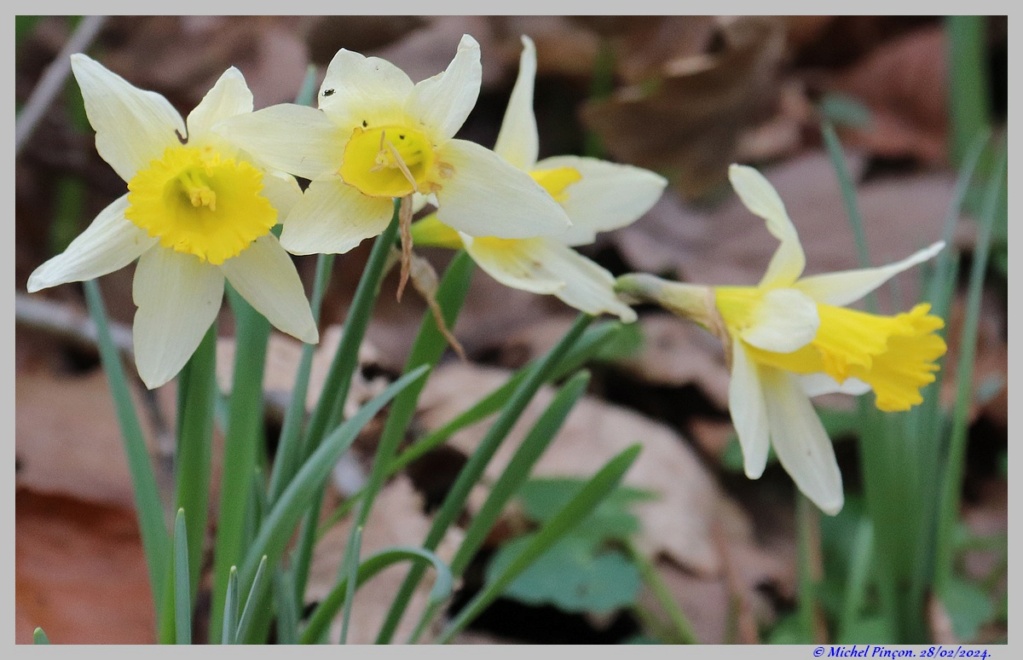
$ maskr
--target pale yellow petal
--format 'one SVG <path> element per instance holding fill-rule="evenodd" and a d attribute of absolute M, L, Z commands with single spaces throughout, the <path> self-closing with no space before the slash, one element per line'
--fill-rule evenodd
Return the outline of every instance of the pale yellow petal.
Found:
<path fill-rule="evenodd" d="M 820 325 L 820 320 L 816 304 L 810 297 L 795 289 L 773 289 L 764 294 L 755 310 L 753 323 L 748 327 L 740 330 L 740 337 L 751 345 L 761 349 L 778 353 L 790 353 L 810 343 L 814 338 Z"/>
<path fill-rule="evenodd" d="M 280 104 L 251 113 L 242 114 L 217 123 L 213 130 L 229 142 L 244 150 L 260 165 L 312 180 L 334 176 L 340 167 L 346 136 L 320 111 L 309 107 L 292 104 Z"/>
<path fill-rule="evenodd" d="M 294 254 L 343 253 L 352 249 L 364 240 L 378 235 L 388 226 L 393 214 L 393 203 L 389 199 L 369 197 L 343 182 L 338 178 L 327 180 L 313 181 L 285 219 L 280 239 L 282 247 Z"/>
<path fill-rule="evenodd" d="M 409 97 L 406 107 L 409 116 L 428 129 L 434 140 L 450 140 L 462 125 L 475 105 L 478 97 L 482 78 L 479 44 L 470 35 L 464 35 L 459 44 L 455 56 L 445 71 L 416 84 Z"/>
<path fill-rule="evenodd" d="M 241 72 L 236 67 L 229 67 L 188 116 L 186 121 L 189 133 L 189 141 L 193 146 L 212 137 L 211 132 L 214 125 L 218 122 L 236 116 L 253 112 L 253 96 L 247 85 Z"/>
<path fill-rule="evenodd" d="M 528 171 L 532 169 L 538 158 L 539 148 L 538 130 L 533 106 L 534 100 L 534 83 L 536 71 L 536 56 L 535 47 L 530 37 L 522 36 L 523 50 L 520 58 L 518 75 L 510 97 L 494 148 L 496 153 L 517 168 Z"/>
<path fill-rule="evenodd" d="M 819 302 L 837 306 L 844 306 L 856 301 L 877 288 L 899 273 L 930 259 L 944 248 L 944 242 L 939 241 L 905 259 L 885 266 L 837 272 L 803 278 L 793 286 Z"/>
<path fill-rule="evenodd" d="M 460 231 L 476 237 L 526 238 L 558 234 L 572 225 L 563 209 L 549 194 L 526 173 L 513 167 L 490 150 L 474 143 L 462 140 L 450 140 L 438 154 L 439 158 L 450 166 L 449 176 L 441 180 L 441 188 L 435 192 L 439 205 L 437 215 L 442 222 Z"/>
<path fill-rule="evenodd" d="M 179 136 L 184 137 L 186 133 L 185 123 L 175 108 L 160 94 L 139 89 L 84 54 L 78 53 L 71 56 L 72 71 L 81 89 L 87 116 L 96 133 L 96 147 L 101 157 L 127 182 L 151 161 L 161 156 L 166 148 L 179 143 Z"/>
<path fill-rule="evenodd" d="M 126 219 L 124 213 L 128 205 L 126 195 L 117 199 L 103 210 L 83 232 L 72 241 L 65 251 L 39 266 L 30 276 L 27 283 L 27 291 L 32 292 L 64 283 L 89 280 L 120 269 L 133 261 L 155 244 L 158 240 Z"/>
<path fill-rule="evenodd" d="M 667 183 L 665 178 L 646 169 L 589 158 L 573 156 L 561 156 L 544 159 L 535 165 L 534 171 L 570 168 L 582 175 L 580 180 L 567 186 L 561 203 L 572 223 L 571 227 L 557 236 L 558 240 L 568 245 L 581 245 L 593 242 L 598 232 L 614 230 L 632 224 L 650 209 L 661 196 Z"/>
<path fill-rule="evenodd" d="M 730 415 L 743 453 L 745 475 L 751 479 L 758 479 L 763 474 L 769 453 L 770 441 L 766 407 L 758 366 L 746 353 L 742 344 L 737 338 L 732 341 L 732 363 L 728 394 Z"/>
<path fill-rule="evenodd" d="M 734 189 L 746 207 L 753 213 L 766 221 L 769 232 L 779 239 L 780 243 L 760 283 L 761 286 L 788 286 L 795 282 L 802 273 L 805 266 L 805 256 L 795 228 L 788 216 L 784 204 L 771 184 L 756 170 L 750 167 L 732 164 L 729 169 L 729 177 Z"/>
<path fill-rule="evenodd" d="M 133 299 L 138 308 L 134 320 L 133 333 L 135 357 L 139 375 L 149 389 L 161 386 L 176 376 L 192 355 L 219 312 L 222 303 L 224 278 L 219 268 L 210 265 L 191 255 L 155 247 L 140 256 L 133 283 Z"/>
<path fill-rule="evenodd" d="M 318 107 L 336 124 L 349 130 L 365 121 L 372 127 L 403 120 L 405 104 L 414 87 L 412 80 L 400 69 L 388 61 L 375 57 L 366 57 L 358 53 L 341 48 L 335 55 L 328 66 L 318 97 Z"/>
<path fill-rule="evenodd" d="M 807 395 L 802 392 L 795 376 L 773 368 L 760 368 L 760 374 L 772 443 L 779 460 L 803 494 L 829 515 L 835 515 L 842 509 L 844 498 L 842 480 L 831 442 Z"/>
<path fill-rule="evenodd" d="M 292 260 L 273 235 L 266 235 L 254 241 L 252 245 L 237 256 L 224 262 L 221 269 L 229 282 L 249 303 L 277 328 L 307 343 L 318 343 L 318 333 L 302 283 Z"/>

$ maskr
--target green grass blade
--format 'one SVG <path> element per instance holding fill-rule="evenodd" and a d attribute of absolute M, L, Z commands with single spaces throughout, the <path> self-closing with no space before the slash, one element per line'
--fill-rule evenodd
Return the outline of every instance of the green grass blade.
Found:
<path fill-rule="evenodd" d="M 387 478 L 403 469 L 409 464 L 441 445 L 456 432 L 499 411 L 511 397 L 518 385 L 543 361 L 539 358 L 516 371 L 514 375 L 452 420 L 415 442 L 391 462 L 386 474 Z M 558 362 L 545 382 L 553 382 L 575 371 L 595 357 L 617 339 L 626 326 L 617 322 L 604 322 L 587 328 L 583 335 L 564 358 Z M 342 505 L 338 507 L 320 527 L 318 533 L 319 537 L 345 516 L 361 499 L 367 488 L 363 487 L 349 497 Z"/>
<path fill-rule="evenodd" d="M 223 644 L 234 644 L 236 640 L 239 614 L 238 610 L 239 596 L 238 574 L 237 567 L 232 567 L 229 573 L 228 583 L 226 591 L 221 642 Z"/>
<path fill-rule="evenodd" d="M 267 347 L 271 329 L 269 321 L 258 312 L 228 284 L 226 288 L 236 321 L 234 365 L 229 403 L 228 423 L 224 441 L 223 462 L 214 555 L 212 597 L 209 639 L 218 639 L 221 635 L 222 619 L 220 615 L 224 610 L 227 583 L 231 569 L 241 563 L 246 515 L 250 501 L 252 475 L 256 468 L 257 454 L 263 440 L 264 396 L 262 387 Z"/>
<path fill-rule="evenodd" d="M 175 462 L 176 476 L 176 507 L 189 512 L 186 520 L 188 533 L 190 579 L 192 583 L 191 592 L 194 600 L 200 574 L 201 560 L 208 516 L 212 442 L 215 400 L 217 389 L 215 377 L 216 345 L 217 328 L 214 322 L 182 371 L 178 383 L 178 420 L 177 453 Z"/>
<path fill-rule="evenodd" d="M 97 328 L 97 340 L 102 363 L 115 405 L 125 453 L 132 481 L 141 539 L 144 551 L 155 613 L 158 621 L 162 610 L 166 571 L 171 555 L 171 542 L 164 518 L 164 510 L 145 439 L 137 416 L 119 355 L 110 335 L 108 322 L 99 286 L 94 279 L 83 283 L 90 315 Z"/>
<path fill-rule="evenodd" d="M 339 639 L 340 644 L 346 644 L 350 622 L 351 608 L 356 588 L 362 539 L 363 527 L 356 525 L 351 536 L 351 546 L 346 548 L 344 556 L 349 565 L 346 571 L 347 583 L 348 587 L 342 612 L 342 626 Z"/>
<path fill-rule="evenodd" d="M 251 584 L 258 558 L 267 555 L 269 563 L 276 566 L 284 552 L 295 528 L 306 512 L 313 499 L 320 493 L 331 470 L 339 458 L 350 446 L 362 428 L 388 403 L 399 393 L 423 377 L 427 370 L 425 366 L 405 375 L 393 383 L 379 395 L 364 405 L 359 412 L 328 436 L 308 459 L 268 513 L 256 538 L 249 549 L 246 561 L 241 571 L 241 584 Z M 256 603 L 261 603 L 265 594 L 259 593 Z"/>
<path fill-rule="evenodd" d="M 50 641 L 48 637 L 44 631 L 41 627 L 36 627 L 33 633 L 33 640 L 34 644 L 39 645 L 49 645 Z"/>
<path fill-rule="evenodd" d="M 965 458 L 969 406 L 973 396 L 972 387 L 974 362 L 981 301 L 990 248 L 993 225 L 1006 192 L 1004 175 L 1007 164 L 1007 146 L 1003 143 L 997 158 L 994 176 L 990 179 L 985 192 L 978 237 L 969 280 L 964 324 L 960 340 L 960 352 L 956 372 L 957 384 L 955 405 L 952 419 L 951 436 L 940 498 L 934 583 L 939 596 L 943 596 L 952 581 L 955 555 L 955 526 L 958 518 Z"/>
<path fill-rule="evenodd" d="M 437 643 L 447 643 L 488 607 L 512 582 L 519 575 L 540 556 L 595 509 L 605 497 L 613 491 L 640 453 L 642 447 L 636 443 L 620 453 L 604 465 L 556 515 L 540 528 L 536 535 L 494 580 L 490 582 L 468 603 L 459 612 L 437 639 Z"/>
<path fill-rule="evenodd" d="M 988 130 L 991 115 L 988 74 L 985 24 L 988 19 L 983 16 L 956 15 L 945 18 L 949 47 L 949 67 L 948 71 L 951 151 L 952 161 L 957 164 L 963 163 L 975 136 Z"/>
<path fill-rule="evenodd" d="M 396 201 L 392 221 L 386 230 L 376 239 L 350 307 L 339 346 L 328 370 L 319 399 L 311 417 L 303 442 L 300 455 L 304 460 L 314 452 L 327 432 L 342 421 L 344 403 L 347 398 L 353 374 L 358 365 L 358 352 L 370 320 L 386 268 L 387 260 L 397 235 L 399 206 Z M 306 587 L 315 537 L 315 527 L 319 519 L 322 501 L 322 489 L 308 510 L 306 528 L 312 528 L 303 534 L 293 560 L 296 600 L 300 603 Z"/>
<path fill-rule="evenodd" d="M 178 509 L 175 521 L 174 546 L 174 588 L 175 640 L 177 644 L 191 644 L 191 582 L 189 568 L 189 553 L 187 529 L 184 509 Z"/>
<path fill-rule="evenodd" d="M 397 562 L 409 561 L 432 565 L 438 574 L 429 595 L 429 603 L 442 602 L 448 598 L 453 588 L 453 580 L 449 567 L 432 552 L 419 547 L 397 547 L 384 550 L 369 557 L 358 566 L 355 590 L 381 571 Z M 320 603 L 310 618 L 309 624 L 303 632 L 300 639 L 301 643 L 316 643 L 323 639 L 328 631 L 330 623 L 344 604 L 350 599 L 349 578 L 346 576 L 341 578 L 332 590 Z"/>
<path fill-rule="evenodd" d="M 306 415 L 306 402 L 313 355 L 317 347 L 309 344 L 303 344 L 300 362 L 296 375 L 288 407 L 285 412 L 272 469 L 269 488 L 269 502 L 276 501 L 285 486 L 300 466 L 302 457 L 302 424 Z M 318 324 L 324 294 L 328 283 L 335 255 L 322 254 L 318 256 L 310 305 L 314 319 Z"/>
<path fill-rule="evenodd" d="M 852 641 L 848 636 L 848 632 L 855 623 L 866 599 L 870 582 L 870 571 L 872 563 L 873 529 L 870 518 L 864 518 L 859 522 L 855 535 L 852 540 L 852 546 L 850 566 L 846 579 L 843 601 L 838 621 L 838 631 L 837 640 L 841 643 Z"/>
<path fill-rule="evenodd" d="M 276 643 L 288 645 L 296 644 L 298 640 L 297 636 L 299 609 L 295 599 L 295 591 L 290 572 L 285 570 L 279 570 L 275 573 L 273 587 L 275 599 L 276 625 L 277 634 Z"/>
<path fill-rule="evenodd" d="M 538 367 L 522 382 L 477 448 L 463 467 L 436 514 L 422 546 L 429 550 L 435 550 L 445 532 L 462 510 L 471 488 L 481 478 L 488 463 L 535 394 L 546 380 L 553 368 L 567 353 L 570 348 L 579 338 L 593 317 L 581 313 L 571 328 L 559 342 L 545 357 Z M 389 643 L 423 572 L 422 568 L 414 566 L 410 570 L 392 604 L 377 639 L 377 643 Z"/>
<path fill-rule="evenodd" d="M 585 391 L 590 379 L 589 372 L 580 372 L 570 379 L 554 398 L 523 440 L 505 469 L 491 488 L 487 498 L 466 529 L 463 540 L 450 563 L 452 574 L 457 577 L 461 576 L 483 543 L 507 504 L 527 479 L 532 468 L 560 430 L 572 408 Z M 414 643 L 436 613 L 438 606 L 424 610 L 409 643 Z"/>
<path fill-rule="evenodd" d="M 250 625 L 253 618 L 256 607 L 254 595 L 261 593 L 264 586 L 268 557 L 264 554 L 260 559 L 254 575 L 246 602 L 238 619 L 237 627 L 233 643 L 237 644 L 246 639 Z"/>

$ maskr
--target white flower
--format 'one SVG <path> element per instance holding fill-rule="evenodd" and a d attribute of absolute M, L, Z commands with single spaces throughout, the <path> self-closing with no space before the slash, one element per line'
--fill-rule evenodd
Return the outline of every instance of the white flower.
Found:
<path fill-rule="evenodd" d="M 27 287 L 31 292 L 65 283 L 92 279 L 117 270 L 138 259 L 133 285 L 133 299 L 138 308 L 134 320 L 134 351 L 140 378 L 151 389 L 172 379 L 186 363 L 221 309 L 225 277 L 242 296 L 278 328 L 306 342 L 317 343 L 318 335 L 300 279 L 290 258 L 269 229 L 302 195 L 294 178 L 266 171 L 210 129 L 219 120 L 253 111 L 252 95 L 238 69 L 228 68 L 185 121 L 162 95 L 138 89 L 83 53 L 71 57 L 73 73 L 81 89 L 99 153 L 128 184 L 128 193 L 111 203 L 64 252 L 41 265 L 30 276 Z"/>
<path fill-rule="evenodd" d="M 777 192 L 761 174 L 752 168 L 734 165 L 728 170 L 732 185 L 749 210 L 766 220 L 769 232 L 781 241 L 759 285 L 712 287 L 664 281 L 644 273 L 619 277 L 617 289 L 624 294 L 657 302 L 672 311 L 697 321 L 723 338 L 731 363 L 729 410 L 743 451 L 745 474 L 753 480 L 763 475 L 770 445 L 800 490 L 824 512 L 835 515 L 843 506 L 842 480 L 831 443 L 808 397 L 831 392 L 862 394 L 873 389 L 878 409 L 885 411 L 907 410 L 923 401 L 919 389 L 934 380 L 935 361 L 945 353 L 946 345 L 936 331 L 944 326 L 942 319 L 929 314 L 929 304 L 918 304 L 909 312 L 887 317 L 845 308 L 897 274 L 934 256 L 945 246 L 939 241 L 903 260 L 886 266 L 804 277 L 805 255 L 794 227 Z"/>
<path fill-rule="evenodd" d="M 611 313 L 628 322 L 636 320 L 635 312 L 614 294 L 614 277 L 605 269 L 569 247 L 592 243 L 597 233 L 626 226 L 641 217 L 659 198 L 666 184 L 665 178 L 647 170 L 592 158 L 565 156 L 547 158 L 538 162 L 539 140 L 533 102 L 536 57 L 534 43 L 524 35 L 519 72 L 494 149 L 496 154 L 518 169 L 529 174 L 564 209 L 572 224 L 561 231 L 546 235 L 535 234 L 512 237 L 445 231 L 437 222 L 449 224 L 441 213 L 412 227 L 417 244 L 431 243 L 464 248 L 484 271 L 507 286 L 541 294 L 552 294 L 571 306 L 590 314 Z"/>
<path fill-rule="evenodd" d="M 291 211 L 281 237 L 282 244 L 294 253 L 343 253 L 383 231 L 391 221 L 394 199 L 420 194 L 436 196 L 439 217 L 447 224 L 469 234 L 511 238 L 554 233 L 570 226 L 566 214 L 531 177 L 512 167 L 489 150 L 471 142 L 453 138 L 475 104 L 479 92 L 481 75 L 479 44 L 467 34 L 461 40 L 454 58 L 445 71 L 416 84 L 402 71 L 387 61 L 342 49 L 333 57 L 319 92 L 319 110 L 292 104 L 274 106 L 223 124 L 218 130 L 277 168 L 311 180 L 301 202 Z"/>

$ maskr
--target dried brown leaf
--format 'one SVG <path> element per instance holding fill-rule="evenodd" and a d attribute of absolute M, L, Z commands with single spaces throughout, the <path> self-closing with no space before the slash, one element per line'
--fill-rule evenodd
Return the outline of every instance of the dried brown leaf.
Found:
<path fill-rule="evenodd" d="M 16 517 L 15 558 L 15 643 L 31 643 L 34 629 L 41 626 L 53 644 L 147 644 L 155 642 L 155 622 L 146 566 L 134 512 L 129 509 L 89 503 L 60 495 L 43 495 L 19 488 L 15 495 Z"/>
<path fill-rule="evenodd" d="M 616 159 L 666 173 L 680 192 L 688 197 L 699 197 L 708 193 L 724 181 L 728 164 L 734 160 L 738 136 L 742 130 L 761 121 L 774 112 L 778 85 L 778 73 L 784 46 L 784 26 L 778 19 L 744 17 L 721 21 L 720 28 L 722 49 L 718 52 L 684 56 L 662 62 L 657 76 L 651 80 L 619 89 L 609 100 L 591 101 L 582 110 L 583 123 L 598 135 L 608 152 Z"/>

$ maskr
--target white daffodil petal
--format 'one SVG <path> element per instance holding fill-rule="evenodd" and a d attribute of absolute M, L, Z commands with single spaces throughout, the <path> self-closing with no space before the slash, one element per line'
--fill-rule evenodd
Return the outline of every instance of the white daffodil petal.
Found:
<path fill-rule="evenodd" d="M 765 293 L 755 312 L 754 322 L 740 333 L 741 338 L 751 345 L 761 349 L 778 353 L 789 353 L 803 347 L 814 339 L 820 322 L 816 304 L 812 299 L 803 293 L 794 289 L 774 289 Z"/>
<path fill-rule="evenodd" d="M 792 375 L 776 369 L 761 369 L 761 379 L 772 443 L 780 462 L 801 491 L 823 511 L 834 516 L 843 506 L 842 478 L 835 456 L 833 446 L 808 398 L 800 389 L 796 378 Z"/>
<path fill-rule="evenodd" d="M 518 75 L 510 97 L 493 151 L 520 170 L 529 171 L 537 161 L 539 150 L 538 130 L 533 106 L 534 100 L 534 85 L 536 70 L 536 56 L 535 47 L 530 37 L 522 36 L 523 49 L 520 59 Z"/>
<path fill-rule="evenodd" d="M 613 230 L 631 224 L 649 210 L 659 199 L 667 183 L 666 179 L 648 170 L 628 165 L 613 163 L 596 159 L 571 156 L 560 156 L 541 160 L 532 170 L 537 171 L 568 168 L 576 170 L 581 176 L 580 180 L 569 185 L 564 192 L 566 197 L 561 203 L 572 223 L 572 227 L 557 236 L 558 240 L 568 245 L 580 245 L 593 242 L 597 232 Z"/>
<path fill-rule="evenodd" d="M 564 287 L 552 293 L 567 304 L 590 315 L 597 315 L 607 313 L 618 316 L 623 322 L 632 322 L 636 320 L 636 314 L 633 309 L 619 299 L 614 291 L 614 276 L 603 267 L 552 238 L 532 239 L 543 243 L 543 250 L 533 256 L 542 262 L 546 270 L 565 283 Z"/>
<path fill-rule="evenodd" d="M 732 364 L 728 395 L 730 413 L 743 453 L 745 475 L 751 479 L 758 479 L 765 469 L 770 447 L 770 436 L 767 421 L 766 407 L 759 376 L 760 369 L 747 355 L 740 341 L 736 338 L 732 343 Z"/>
<path fill-rule="evenodd" d="M 358 53 L 342 49 L 335 54 L 328 66 L 318 97 L 318 107 L 338 125 L 350 128 L 360 125 L 364 119 L 374 125 L 385 124 L 397 119 L 414 87 L 412 80 L 400 69 L 388 61 L 375 57 L 366 57 Z"/>
<path fill-rule="evenodd" d="M 253 96 L 247 85 L 241 72 L 236 67 L 229 67 L 187 117 L 188 134 L 190 143 L 194 144 L 209 138 L 212 128 L 217 122 L 236 116 L 253 112 Z"/>
<path fill-rule="evenodd" d="M 542 253 L 544 248 L 542 239 L 504 239 L 482 238 L 476 239 L 466 234 L 461 234 L 466 250 L 478 266 L 499 282 L 509 287 L 539 294 L 549 294 L 557 292 L 565 287 L 565 282 L 549 270 L 538 253 Z"/>
<path fill-rule="evenodd" d="M 526 173 L 516 169 L 491 151 L 477 144 L 462 140 L 452 140 L 445 144 L 438 158 L 452 167 L 450 176 L 442 180 L 441 188 L 435 192 L 439 203 L 438 218 L 447 225 L 473 236 L 491 236 L 505 238 L 526 238 L 561 233 L 571 225 L 567 215 L 557 202 Z"/>
<path fill-rule="evenodd" d="M 939 241 L 901 261 L 881 267 L 859 269 L 802 278 L 794 287 L 802 291 L 818 302 L 838 306 L 844 306 L 856 301 L 883 284 L 897 274 L 932 258 L 945 247 L 944 242 Z"/>
<path fill-rule="evenodd" d="M 224 277 L 220 270 L 190 255 L 159 248 L 146 252 L 140 257 L 133 283 L 133 299 L 138 308 L 135 316 L 133 330 L 135 356 L 139 375 L 148 388 L 153 389 L 171 380 L 181 369 L 192 355 L 219 312 L 222 302 Z"/>
<path fill-rule="evenodd" d="M 388 225 L 393 214 L 393 204 L 390 199 L 368 197 L 336 178 L 331 180 L 313 181 L 285 220 L 280 239 L 281 245 L 292 254 L 343 253 L 355 247 L 363 240 L 380 234 Z"/>
<path fill-rule="evenodd" d="M 277 328 L 307 343 L 318 343 L 318 333 L 302 283 L 292 260 L 273 235 L 267 235 L 257 239 L 236 257 L 226 260 L 221 266 L 221 270 L 234 288 L 258 311 Z"/>
<path fill-rule="evenodd" d="M 851 377 L 840 383 L 826 373 L 815 373 L 799 376 L 800 385 L 804 393 L 810 397 L 836 393 L 855 395 L 861 395 L 871 390 L 870 385 L 858 379 Z"/>
<path fill-rule="evenodd" d="M 215 133 L 249 153 L 256 161 L 267 167 L 312 180 L 334 175 L 340 166 L 346 136 L 321 112 L 310 107 L 293 104 L 280 104 L 251 113 L 242 114 L 217 123 L 213 129 Z"/>
<path fill-rule="evenodd" d="M 279 172 L 265 172 L 263 178 L 263 188 L 261 192 L 278 211 L 278 222 L 283 222 L 292 209 L 302 198 L 302 190 L 293 176 Z"/>
<path fill-rule="evenodd" d="M 753 213 L 766 221 L 769 232 L 779 240 L 780 244 L 773 256 L 768 268 L 760 282 L 760 286 L 786 286 L 796 281 L 805 267 L 805 256 L 795 228 L 788 216 L 785 206 L 773 186 L 756 170 L 750 167 L 732 164 L 729 169 L 729 178 L 737 194 L 745 206 Z"/>
<path fill-rule="evenodd" d="M 178 135 L 185 136 L 187 127 L 176 109 L 160 94 L 139 89 L 84 54 L 76 53 L 71 56 L 72 71 L 81 89 L 87 116 L 96 133 L 96 147 L 100 155 L 126 182 L 153 160 L 162 156 L 166 148 L 178 144 Z"/>
<path fill-rule="evenodd" d="M 133 261 L 159 240 L 126 219 L 124 213 L 128 205 L 126 195 L 119 198 L 105 208 L 82 233 L 73 240 L 64 252 L 50 259 L 37 268 L 30 276 L 27 283 L 27 290 L 31 292 L 65 283 L 92 279 L 120 269 Z"/>
<path fill-rule="evenodd" d="M 482 78 L 479 44 L 470 35 L 464 35 L 459 43 L 456 54 L 445 71 L 416 84 L 409 98 L 406 108 L 410 116 L 415 118 L 420 124 L 431 129 L 434 140 L 447 140 L 454 136 L 474 107 L 478 97 Z"/>

